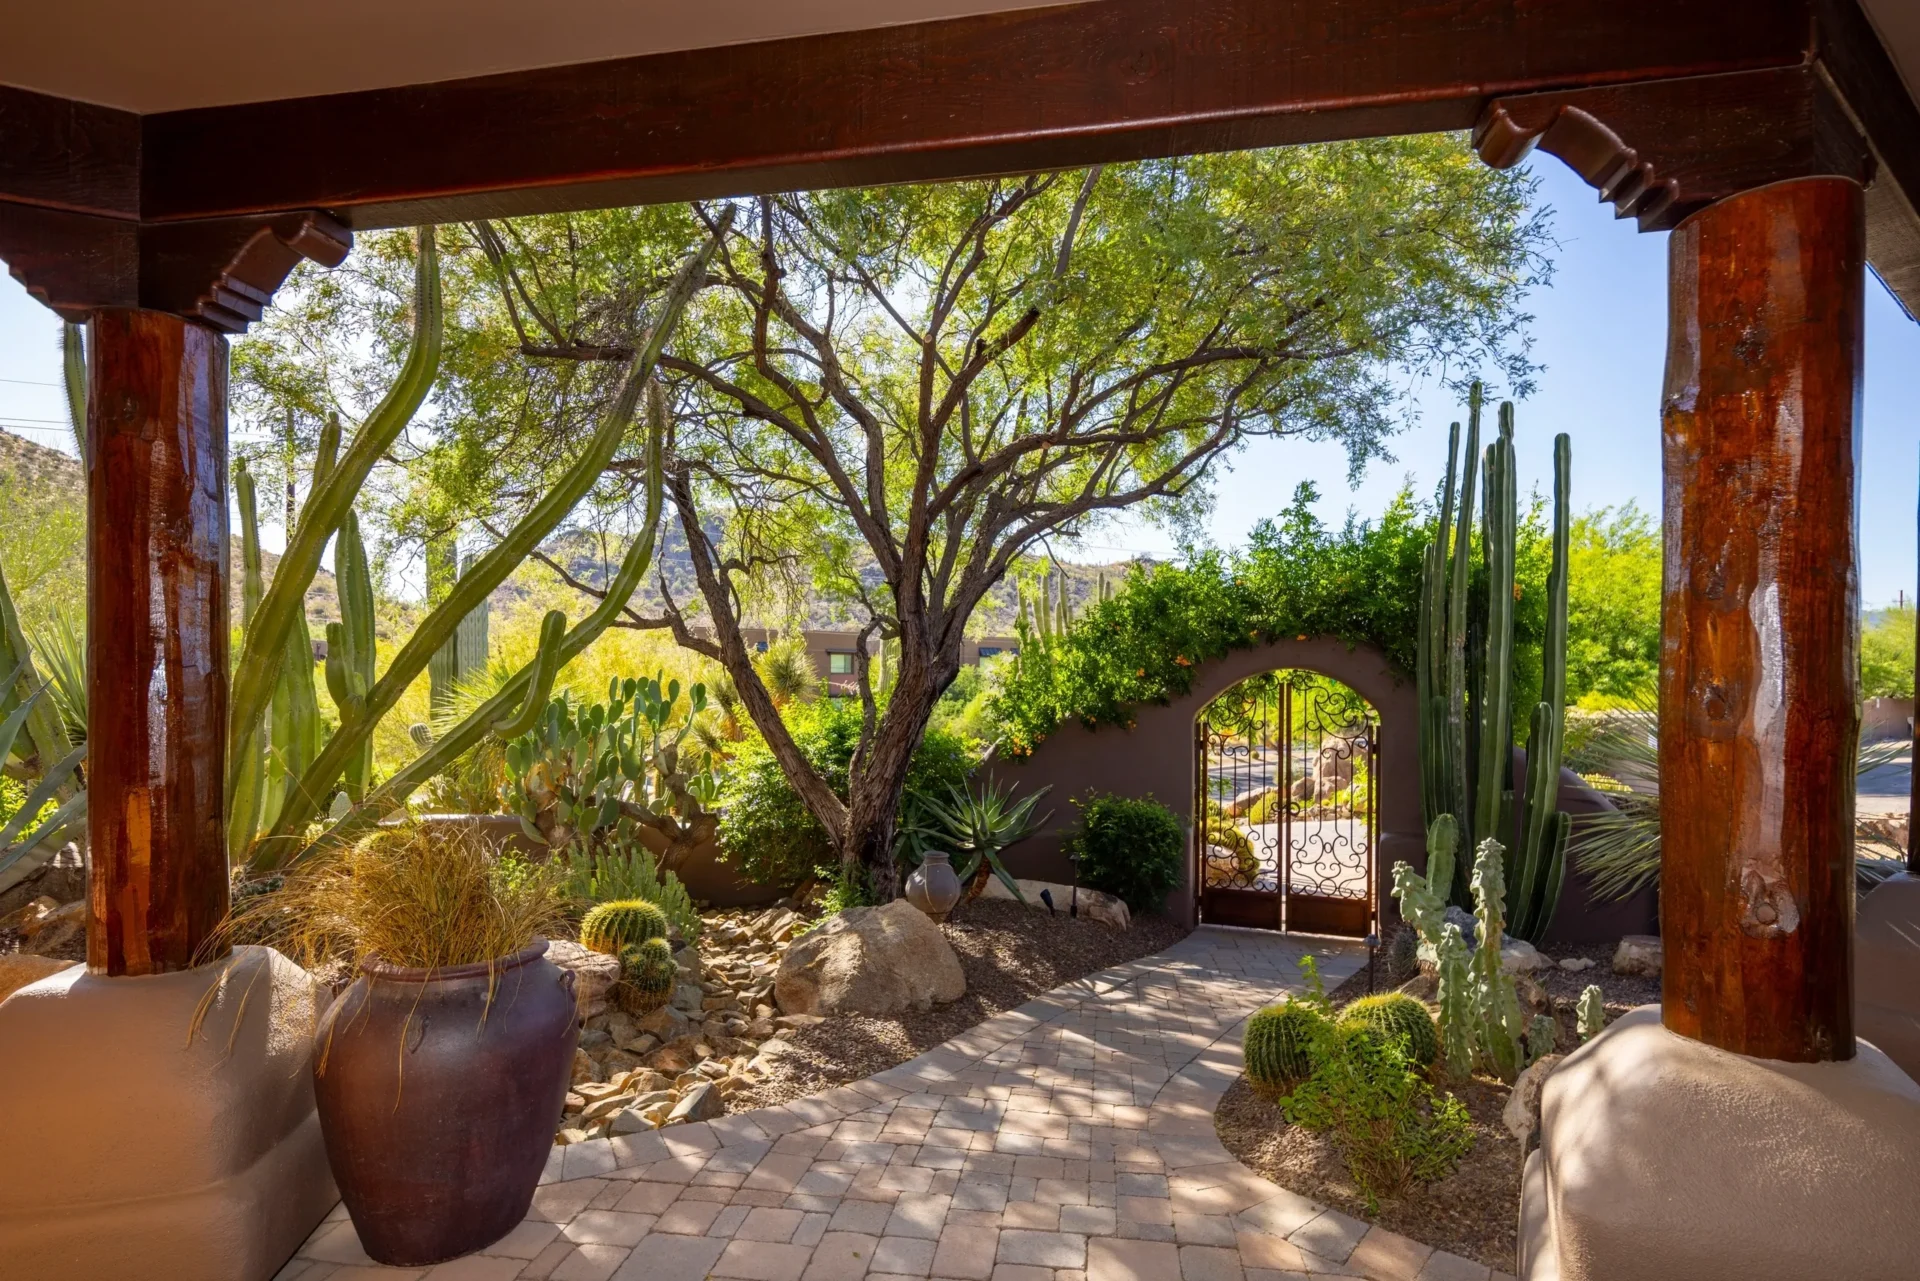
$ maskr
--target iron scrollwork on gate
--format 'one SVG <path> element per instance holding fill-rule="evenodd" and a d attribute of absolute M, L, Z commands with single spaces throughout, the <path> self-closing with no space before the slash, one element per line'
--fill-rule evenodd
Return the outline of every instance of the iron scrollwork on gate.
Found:
<path fill-rule="evenodd" d="M 1220 694 L 1203 711 L 1196 726 L 1196 830 L 1201 846 L 1201 919 L 1221 923 L 1360 936 L 1370 932 L 1374 913 L 1374 852 L 1377 842 L 1378 715 L 1365 699 L 1339 681 L 1303 670 L 1280 670 L 1248 678 Z"/>

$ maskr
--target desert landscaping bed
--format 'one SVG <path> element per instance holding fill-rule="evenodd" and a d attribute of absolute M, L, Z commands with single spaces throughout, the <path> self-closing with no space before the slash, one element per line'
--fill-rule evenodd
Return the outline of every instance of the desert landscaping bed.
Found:
<path fill-rule="evenodd" d="M 1474 1259 L 1497 1270 L 1511 1271 L 1515 1259 L 1522 1145 L 1503 1118 L 1513 1091 L 1496 1078 L 1478 1076 L 1464 1085 L 1447 1086 L 1469 1110 L 1474 1145 L 1449 1177 L 1412 1188 L 1370 1213 L 1330 1136 L 1290 1125 L 1278 1103 L 1255 1090 L 1243 1076 L 1228 1089 L 1216 1109 L 1215 1125 L 1222 1143 L 1241 1163 L 1286 1189 L 1437 1248 Z M 1521 983 L 1522 1001 L 1532 1009 L 1551 1008 L 1559 1025 L 1559 1045 L 1564 1052 L 1577 1044 L 1573 1005 L 1588 983 L 1601 986 L 1609 1022 L 1634 1007 L 1659 1001 L 1659 977 L 1613 972 L 1614 944 L 1549 947 L 1550 965 Z M 1373 991 L 1405 990 L 1430 1002 L 1432 978 L 1393 972 L 1389 946 L 1377 952 L 1371 984 L 1364 966 L 1328 994 L 1335 1007 Z M 1561 961 L 1592 961 L 1591 965 L 1567 970 Z"/>

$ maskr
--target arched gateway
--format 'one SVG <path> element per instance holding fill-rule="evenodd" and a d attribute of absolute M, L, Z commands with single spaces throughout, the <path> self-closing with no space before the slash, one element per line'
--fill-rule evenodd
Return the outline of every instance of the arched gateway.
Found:
<path fill-rule="evenodd" d="M 1380 716 L 1364 697 L 1341 681 L 1303 668 L 1273 670 L 1240 680 L 1203 707 L 1195 721 L 1194 754 L 1198 916 L 1201 922 L 1359 936 L 1373 932 L 1377 919 L 1374 866 L 1380 789 Z"/>
<path fill-rule="evenodd" d="M 1047 785 L 1053 789 L 1040 809 L 1052 815 L 1035 835 L 1006 851 L 1005 862 L 1016 876 L 1068 883 L 1075 873 L 1061 846 L 1079 814 L 1070 802 L 1094 791 L 1155 799 L 1179 813 L 1189 832 L 1186 876 L 1163 906 L 1167 914 L 1191 924 L 1199 920 L 1361 936 L 1368 932 L 1362 920 L 1392 919 L 1393 905 L 1386 892 L 1393 863 L 1402 859 L 1422 867 L 1424 855 L 1418 780 L 1416 704 L 1413 680 L 1374 647 L 1325 636 L 1282 640 L 1240 650 L 1199 666 L 1188 693 L 1164 703 L 1138 705 L 1131 726 L 1062 724 L 1025 758 L 993 762 L 994 781 L 1025 793 Z M 1308 715 L 1314 695 L 1302 691 L 1342 689 L 1358 710 L 1347 716 L 1329 702 L 1311 716 L 1315 723 L 1359 718 L 1365 729 L 1344 739 L 1330 730 L 1311 744 L 1304 735 L 1284 759 L 1294 787 L 1331 741 L 1350 742 L 1363 758 L 1357 764 L 1369 786 L 1357 795 L 1349 783 L 1342 804 L 1361 803 L 1365 858 L 1356 860 L 1353 842 L 1335 840 L 1349 824 L 1310 804 L 1294 804 L 1274 813 L 1271 832 L 1248 833 L 1271 843 L 1271 877 L 1277 887 L 1282 875 L 1278 829 L 1283 819 L 1298 852 L 1290 859 L 1295 914 L 1285 915 L 1285 886 L 1263 889 L 1258 876 L 1213 888 L 1265 894 L 1265 900 L 1215 893 L 1211 912 L 1205 908 L 1208 832 L 1222 833 L 1218 822 L 1210 824 L 1206 796 L 1228 801 L 1253 788 L 1249 763 L 1246 784 L 1229 783 L 1230 795 L 1220 798 L 1199 745 L 1211 710 L 1224 711 L 1230 690 L 1258 688 L 1249 681 L 1285 686 L 1291 724 Z M 1282 769 L 1281 757 L 1270 741 L 1263 768 Z M 1233 766 L 1222 761 L 1213 777 L 1232 776 Z"/>

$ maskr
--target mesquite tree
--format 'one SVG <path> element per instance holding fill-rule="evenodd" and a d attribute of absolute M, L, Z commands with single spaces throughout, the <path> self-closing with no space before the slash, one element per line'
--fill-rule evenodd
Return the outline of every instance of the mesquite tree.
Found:
<path fill-rule="evenodd" d="M 895 819 L 909 762 L 938 698 L 958 673 L 968 622 L 989 591 L 1033 551 L 1134 507 L 1176 521 L 1205 506 L 1211 469 L 1250 438 L 1291 436 L 1343 442 L 1356 469 L 1392 434 L 1402 371 L 1435 371 L 1452 381 L 1487 372 L 1522 390 L 1530 372 L 1516 303 L 1539 273 L 1540 222 L 1527 211 L 1528 179 L 1479 167 L 1458 138 L 1436 136 L 1190 158 L 943 184 L 775 195 L 685 208 L 521 219 L 449 229 L 450 346 L 437 465 L 483 514 L 532 488 L 556 437 L 575 430 L 606 385 L 605 365 L 630 353 L 632 300 L 659 288 L 660 266 L 733 212 L 700 293 L 660 363 L 674 418 L 665 484 L 688 572 L 656 582 L 650 602 L 623 602 L 622 625 L 671 628 L 679 642 L 724 664 L 745 711 L 840 852 L 890 890 Z M 834 606 L 856 624 L 863 727 L 843 794 L 802 756 L 753 663 L 742 625 L 772 617 L 780 590 Z M 608 464 L 603 501 L 635 474 L 631 458 Z M 884 642 L 891 652 L 888 693 L 876 697 L 873 664 Z"/>

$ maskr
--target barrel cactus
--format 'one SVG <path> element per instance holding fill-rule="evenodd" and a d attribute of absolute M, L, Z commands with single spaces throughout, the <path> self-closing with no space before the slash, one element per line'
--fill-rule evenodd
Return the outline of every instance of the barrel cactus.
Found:
<path fill-rule="evenodd" d="M 1439 1036 L 1434 1020 L 1423 1003 L 1407 993 L 1391 992 L 1357 999 L 1347 1006 L 1339 1018 L 1340 1025 L 1367 1028 L 1399 1048 L 1408 1059 L 1422 1067 L 1432 1066 L 1439 1054 Z"/>
<path fill-rule="evenodd" d="M 1314 1032 L 1325 1023 L 1325 1017 L 1311 1005 L 1294 999 L 1284 1001 L 1257 1011 L 1248 1023 L 1244 1047 L 1246 1074 L 1251 1083 L 1262 1090 L 1283 1093 L 1312 1073 L 1310 1047 Z"/>
<path fill-rule="evenodd" d="M 626 949 L 657 939 L 664 939 L 668 931 L 667 917 L 659 907 L 643 899 L 626 899 L 602 903 L 589 910 L 581 923 L 580 942 L 591 950 L 614 956 L 624 956 Z"/>
<path fill-rule="evenodd" d="M 629 1013 L 642 1014 L 658 1008 L 667 1002 L 675 986 L 678 970 L 670 944 L 664 936 L 655 936 L 635 945 L 629 945 L 620 951 L 621 979 L 615 990 L 616 1003 Z"/>

